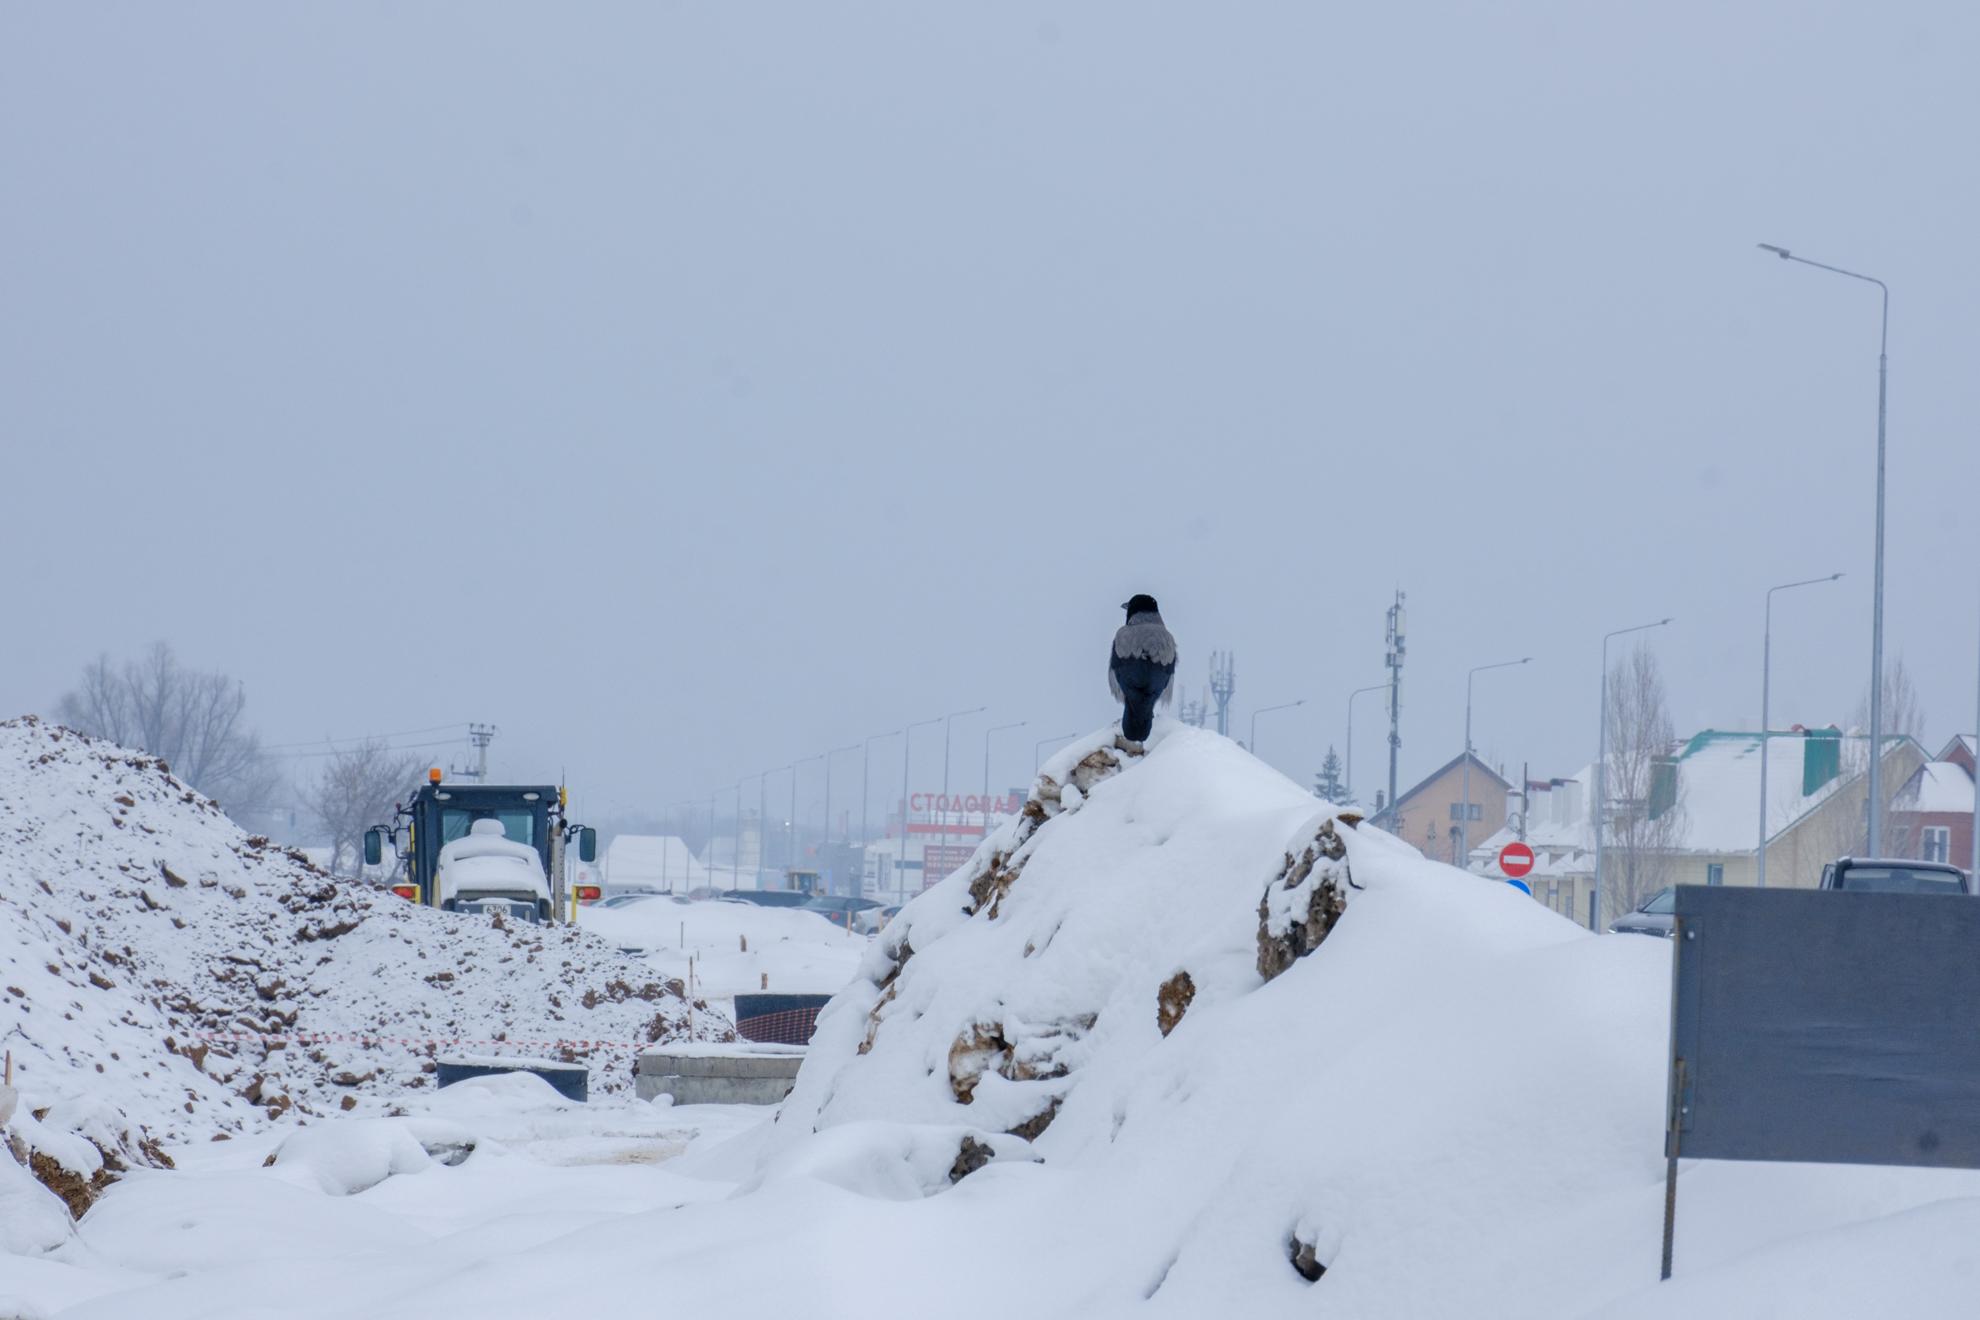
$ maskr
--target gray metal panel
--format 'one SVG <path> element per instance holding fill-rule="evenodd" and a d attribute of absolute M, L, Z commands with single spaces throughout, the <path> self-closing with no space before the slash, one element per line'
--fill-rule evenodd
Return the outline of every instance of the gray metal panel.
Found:
<path fill-rule="evenodd" d="M 1665 1153 L 1701 1158 L 1980 1167 L 1980 972 L 1980 900 L 1962 897 L 1682 886 L 1677 890 L 1672 1029 L 1672 1075 L 1683 1060 L 1683 1093 L 1672 1096 L 1677 1148 Z"/>

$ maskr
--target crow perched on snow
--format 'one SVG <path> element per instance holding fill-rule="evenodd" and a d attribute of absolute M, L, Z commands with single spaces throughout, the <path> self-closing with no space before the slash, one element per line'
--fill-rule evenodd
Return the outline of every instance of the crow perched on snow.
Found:
<path fill-rule="evenodd" d="M 1127 622 L 1117 631 L 1113 644 L 1109 669 L 1111 693 L 1123 702 L 1122 738 L 1137 745 L 1149 735 L 1155 706 L 1168 695 L 1178 656 L 1174 639 L 1162 621 L 1156 601 L 1147 594 L 1136 594 L 1123 605 Z"/>

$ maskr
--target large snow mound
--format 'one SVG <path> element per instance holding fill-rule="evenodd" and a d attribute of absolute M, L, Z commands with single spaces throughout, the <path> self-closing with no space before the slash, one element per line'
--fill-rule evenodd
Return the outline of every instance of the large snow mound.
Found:
<path fill-rule="evenodd" d="M 595 1092 L 629 1091 L 635 1044 L 687 1037 L 689 1011 L 678 987 L 591 935 L 566 927 L 510 926 L 409 904 L 384 891 L 331 879 L 301 856 L 240 832 L 213 804 L 173 777 L 161 762 L 29 717 L 0 724 L 0 1035 L 13 1054 L 23 1101 L 11 1127 L 22 1140 L 80 1175 L 95 1175 L 104 1149 L 232 1134 L 294 1114 L 325 1114 L 432 1085 L 433 1059 L 461 1041 L 483 1042 L 476 1049 L 586 1060 Z M 728 1023 L 704 1007 L 695 1017 L 697 1037 L 727 1037 Z"/>

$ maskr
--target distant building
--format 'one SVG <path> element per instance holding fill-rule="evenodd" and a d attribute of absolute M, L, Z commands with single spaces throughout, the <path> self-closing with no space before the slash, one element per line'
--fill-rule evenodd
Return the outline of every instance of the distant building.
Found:
<path fill-rule="evenodd" d="M 1372 822 L 1419 848 L 1428 857 L 1458 865 L 1461 856 L 1460 821 L 1465 814 L 1465 765 L 1468 755 L 1463 753 L 1408 790 L 1374 816 Z M 1464 838 L 1473 844 L 1499 831 L 1505 823 L 1506 795 L 1512 785 L 1471 753 L 1469 779 L 1469 816 Z"/>

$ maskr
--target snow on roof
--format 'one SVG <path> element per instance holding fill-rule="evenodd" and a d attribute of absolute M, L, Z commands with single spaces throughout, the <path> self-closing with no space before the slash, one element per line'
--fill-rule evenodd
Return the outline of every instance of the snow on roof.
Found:
<path fill-rule="evenodd" d="M 1941 813 L 1970 814 L 1974 807 L 1974 781 L 1962 766 L 1948 761 L 1934 761 L 1923 764 L 1894 804 L 1901 810 L 1923 813 Z"/>
<path fill-rule="evenodd" d="M 1678 800 L 1684 816 L 1680 847 L 1687 852 L 1753 852 L 1757 842 L 1761 755 L 1764 742 L 1768 778 L 1767 837 L 1771 839 L 1807 815 L 1854 775 L 1846 769 L 1808 794 L 1803 795 L 1804 757 L 1812 740 L 1800 734 L 1774 732 L 1763 738 L 1758 732 L 1730 733 L 1705 730 L 1687 743 L 1678 763 Z"/>

